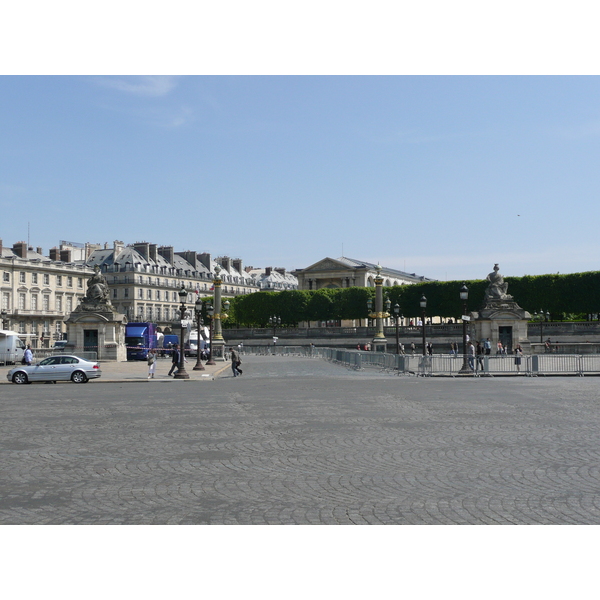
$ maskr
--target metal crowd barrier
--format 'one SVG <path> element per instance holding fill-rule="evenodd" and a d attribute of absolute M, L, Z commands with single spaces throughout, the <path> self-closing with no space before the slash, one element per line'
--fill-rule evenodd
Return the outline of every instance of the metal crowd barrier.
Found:
<path fill-rule="evenodd" d="M 463 361 L 463 355 L 443 355 L 437 354 L 425 356 L 409 354 L 402 355 L 344 349 L 302 346 L 244 346 L 240 349 L 244 354 L 298 356 L 324 359 L 351 369 L 374 369 L 399 375 L 434 376 L 459 376 L 463 375 L 465 361 L 468 367 L 467 375 L 476 377 L 514 375 L 522 374 L 527 376 L 600 374 L 600 355 L 539 354 L 522 356 L 520 365 L 515 364 L 515 355 L 491 355 L 476 357 Z"/>

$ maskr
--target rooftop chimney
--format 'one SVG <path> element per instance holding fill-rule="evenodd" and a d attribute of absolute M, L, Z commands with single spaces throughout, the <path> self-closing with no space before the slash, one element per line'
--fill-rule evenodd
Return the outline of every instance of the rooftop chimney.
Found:
<path fill-rule="evenodd" d="M 23 258 L 27 258 L 27 243 L 23 241 L 21 241 L 14 244 L 12 249 L 15 255 L 16 254 L 18 257 Z"/>
<path fill-rule="evenodd" d="M 149 244 L 145 242 L 141 242 L 143 243 L 135 243 L 133 246 L 134 248 L 144 259 L 149 260 Z"/>
<path fill-rule="evenodd" d="M 164 258 L 170 265 L 174 265 L 174 251 L 173 246 L 162 246 L 158 248 L 158 254 Z"/>
<path fill-rule="evenodd" d="M 211 271 L 211 257 L 210 253 L 200 253 L 202 254 L 198 254 L 198 258 L 203 265 L 210 271 Z"/>

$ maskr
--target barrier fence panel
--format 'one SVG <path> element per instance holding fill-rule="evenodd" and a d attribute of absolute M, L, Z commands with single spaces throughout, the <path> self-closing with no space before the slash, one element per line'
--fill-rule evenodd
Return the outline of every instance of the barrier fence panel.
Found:
<path fill-rule="evenodd" d="M 304 346 L 257 346 L 243 345 L 240 349 L 243 354 L 296 356 L 323 359 L 354 369 L 374 369 L 399 375 L 442 376 L 460 376 L 465 363 L 473 368 L 468 373 L 473 376 L 516 375 L 521 374 L 531 376 L 561 374 L 569 375 L 600 374 L 600 355 L 573 355 L 549 353 L 521 356 L 520 365 L 515 364 L 515 355 L 489 355 L 478 357 L 471 357 L 473 361 L 463 361 L 463 355 L 449 355 L 435 354 L 431 356 L 424 356 L 417 354 L 398 355 L 394 354 L 344 349 Z M 78 353 L 84 359 L 84 354 L 96 354 L 95 353 Z M 93 356 L 89 360 L 97 360 Z"/>
<path fill-rule="evenodd" d="M 582 374 L 582 360 L 583 356 L 578 355 L 546 354 L 530 356 L 532 365 L 531 369 L 533 375 L 542 374 L 555 374 L 559 373 Z"/>

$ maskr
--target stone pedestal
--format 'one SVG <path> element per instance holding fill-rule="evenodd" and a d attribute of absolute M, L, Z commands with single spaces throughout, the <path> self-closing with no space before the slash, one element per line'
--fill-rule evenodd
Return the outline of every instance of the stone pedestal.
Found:
<path fill-rule="evenodd" d="M 83 352 L 97 352 L 97 360 L 110 361 L 127 361 L 125 341 L 125 326 L 127 319 L 123 314 L 112 311 L 95 312 L 75 310 L 66 321 L 68 341 L 64 352 L 79 355 Z"/>
<path fill-rule="evenodd" d="M 528 338 L 528 321 L 531 317 L 530 313 L 521 308 L 517 303 L 511 300 L 488 300 L 485 306 L 478 312 L 471 313 L 475 340 L 485 341 L 488 337 L 492 343 L 492 354 L 494 354 L 497 342 L 501 341 L 506 348 L 508 352 L 512 352 L 517 344 L 520 344 L 524 353 L 529 354 L 531 350 L 531 344 Z"/>

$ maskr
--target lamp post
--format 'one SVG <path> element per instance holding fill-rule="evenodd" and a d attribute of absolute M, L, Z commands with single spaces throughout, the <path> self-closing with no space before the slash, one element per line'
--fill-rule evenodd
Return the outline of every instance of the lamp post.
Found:
<path fill-rule="evenodd" d="M 276 346 L 278 338 L 277 339 L 276 332 L 277 326 L 281 326 L 281 318 L 278 316 L 274 315 L 269 317 L 269 323 L 273 328 L 273 342 L 274 346 Z"/>
<path fill-rule="evenodd" d="M 420 306 L 422 310 L 422 339 L 423 351 L 422 349 L 423 356 L 426 356 L 426 340 L 425 321 L 426 313 L 427 299 L 423 294 L 420 300 Z"/>
<path fill-rule="evenodd" d="M 463 304 L 462 325 L 463 323 L 463 364 L 460 373 L 470 373 L 471 371 L 468 364 L 467 349 L 467 326 L 466 317 L 468 294 L 468 288 L 464 282 L 460 289 L 459 294 Z"/>
<path fill-rule="evenodd" d="M 196 364 L 193 368 L 193 370 L 205 370 L 205 368 L 201 363 L 200 340 L 200 333 L 201 325 L 203 325 L 202 311 L 203 304 L 199 296 L 195 303 L 195 311 L 197 327 L 197 359 Z"/>
<path fill-rule="evenodd" d="M 394 310 L 396 329 L 396 354 L 400 354 L 399 331 L 400 308 L 399 304 L 397 302 L 394 306 Z"/>
<path fill-rule="evenodd" d="M 213 323 L 214 309 L 212 305 L 208 303 L 206 310 L 208 316 L 210 320 L 209 339 L 209 359 L 206 363 L 206 365 L 214 365 L 216 364 L 213 358 Z"/>
<path fill-rule="evenodd" d="M 534 312 L 534 319 L 539 320 L 540 322 L 540 343 L 543 343 L 543 323 L 550 320 L 550 314 L 548 310 L 544 313 L 543 309 L 541 309 L 539 314 L 536 312 Z"/>
<path fill-rule="evenodd" d="M 269 318 L 269 322 L 272 327 L 273 325 L 273 335 L 275 338 L 276 334 L 276 328 L 281 325 L 281 318 L 277 316 L 270 316 Z"/>
<path fill-rule="evenodd" d="M 189 375 L 186 371 L 184 365 L 185 350 L 184 349 L 185 344 L 184 341 L 184 319 L 186 310 L 186 306 L 185 302 L 187 298 L 187 292 L 183 284 L 181 289 L 178 293 L 181 304 L 180 313 L 181 323 L 180 350 L 178 371 L 174 375 L 174 379 L 189 379 Z"/>

